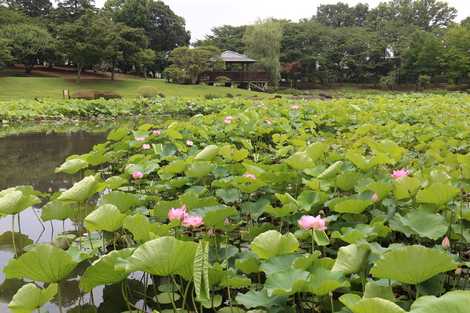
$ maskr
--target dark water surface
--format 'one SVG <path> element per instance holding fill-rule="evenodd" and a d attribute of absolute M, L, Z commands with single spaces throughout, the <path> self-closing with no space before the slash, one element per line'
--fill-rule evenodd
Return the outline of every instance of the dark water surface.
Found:
<path fill-rule="evenodd" d="M 66 188 L 72 186 L 74 178 L 69 176 L 54 174 L 54 169 L 61 164 L 68 155 L 86 153 L 96 144 L 104 141 L 106 136 L 104 132 L 99 133 L 82 131 L 77 131 L 56 133 L 52 132 L 30 133 L 0 137 L 0 190 L 19 185 L 32 185 L 36 189 L 44 192 L 50 190 L 56 191 L 60 188 Z M 121 290 L 115 286 L 94 289 L 94 306 L 82 303 L 90 303 L 90 294 L 81 295 L 78 285 L 78 280 L 72 278 L 61 283 L 61 288 L 63 296 L 64 312 L 76 313 L 83 312 L 121 312 L 123 304 L 120 298 Z M 72 230 L 76 227 L 70 221 L 63 223 L 59 221 L 48 222 L 43 225 L 38 218 L 40 211 L 33 209 L 28 209 L 20 213 L 21 235 L 19 232 L 18 219 L 14 219 L 15 237 L 23 240 L 16 245 L 25 245 L 35 242 L 51 242 L 54 237 L 66 230 Z M 6 280 L 2 269 L 13 256 L 11 236 L 12 216 L 0 218 L 0 313 L 9 312 L 7 306 L 12 297 L 25 282 L 17 280 Z M 55 313 L 59 311 L 56 305 L 52 303 L 47 305 L 41 310 L 44 312 Z"/>

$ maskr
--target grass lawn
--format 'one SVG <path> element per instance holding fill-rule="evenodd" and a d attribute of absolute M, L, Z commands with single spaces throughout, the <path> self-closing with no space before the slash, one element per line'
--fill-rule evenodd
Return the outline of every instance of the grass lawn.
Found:
<path fill-rule="evenodd" d="M 0 77 L 0 100 L 21 99 L 46 98 L 61 98 L 63 89 L 69 89 L 72 94 L 77 91 L 82 90 L 113 91 L 124 97 L 134 97 L 139 96 L 139 88 L 146 86 L 150 86 L 155 88 L 166 96 L 180 96 L 195 97 L 208 95 L 225 96 L 229 93 L 235 96 L 237 95 L 246 96 L 263 95 L 263 94 L 246 90 L 222 87 L 217 87 L 202 85 L 184 85 L 170 84 L 163 80 L 149 79 L 150 80 L 134 79 L 117 80 L 113 81 L 104 79 L 84 79 L 80 84 L 76 84 L 74 80 L 69 80 L 59 77 L 10 77 Z"/>

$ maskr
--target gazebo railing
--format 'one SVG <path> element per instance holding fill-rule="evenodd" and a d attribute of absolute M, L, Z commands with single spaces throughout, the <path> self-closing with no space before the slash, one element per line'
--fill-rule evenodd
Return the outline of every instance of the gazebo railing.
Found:
<path fill-rule="evenodd" d="M 215 82 L 217 78 L 222 76 L 227 77 L 233 82 L 266 82 L 270 80 L 266 72 L 254 71 L 209 71 L 203 73 L 200 78 L 201 81 L 208 82 Z"/>

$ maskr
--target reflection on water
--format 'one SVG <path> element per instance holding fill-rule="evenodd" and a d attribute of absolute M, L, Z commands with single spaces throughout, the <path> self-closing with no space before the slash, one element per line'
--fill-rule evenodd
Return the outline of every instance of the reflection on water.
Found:
<path fill-rule="evenodd" d="M 80 154 L 88 152 L 95 144 L 104 141 L 105 133 L 94 134 L 82 131 L 70 133 L 37 133 L 16 135 L 0 138 L 0 190 L 17 185 L 33 185 L 36 190 L 46 191 L 50 188 L 57 190 L 61 188 L 69 187 L 72 183 L 70 176 L 54 174 L 54 169 L 62 163 L 67 156 L 74 154 Z M 15 233 L 15 242 L 18 248 L 22 247 L 33 242 L 51 242 L 54 237 L 66 230 L 71 230 L 75 227 L 70 221 L 63 223 L 59 221 L 48 222 L 44 224 L 38 219 L 39 211 L 29 209 L 20 213 L 20 225 L 18 225 L 18 219 L 14 219 L 15 231 L 19 230 L 21 225 L 21 233 Z M 11 225 L 13 217 L 9 216 L 0 219 L 0 268 L 2 269 L 13 256 Z M 71 308 L 80 308 L 76 311 L 81 313 L 80 303 L 89 302 L 88 296 L 81 295 L 78 285 L 78 281 L 73 279 L 60 283 L 64 299 L 64 307 Z M 0 312 L 8 312 L 7 305 L 17 290 L 24 282 L 17 280 L 5 280 L 4 272 L 0 270 Z M 58 307 L 51 302 L 43 308 L 50 313 L 58 313 Z M 94 293 L 97 306 L 102 300 L 102 288 L 97 288 Z"/>
<path fill-rule="evenodd" d="M 105 137 L 104 133 L 93 134 L 81 131 L 72 133 L 53 133 L 49 134 L 39 133 L 16 135 L 0 138 L 0 170 L 2 174 L 0 177 L 0 190 L 8 187 L 20 185 L 32 185 L 37 189 L 41 191 L 46 191 L 50 187 L 56 190 L 60 187 L 70 186 L 70 176 L 64 175 L 54 175 L 54 169 L 64 161 L 67 156 L 74 154 L 80 154 L 88 152 L 92 146 L 100 142 L 104 141 Z"/>

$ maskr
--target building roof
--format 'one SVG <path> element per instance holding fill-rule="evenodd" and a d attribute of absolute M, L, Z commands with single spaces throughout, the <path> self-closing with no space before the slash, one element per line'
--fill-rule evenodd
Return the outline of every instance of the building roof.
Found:
<path fill-rule="evenodd" d="M 222 53 L 220 57 L 224 62 L 233 63 L 254 63 L 257 61 L 253 59 L 252 59 L 245 55 L 233 51 L 227 50 Z"/>

